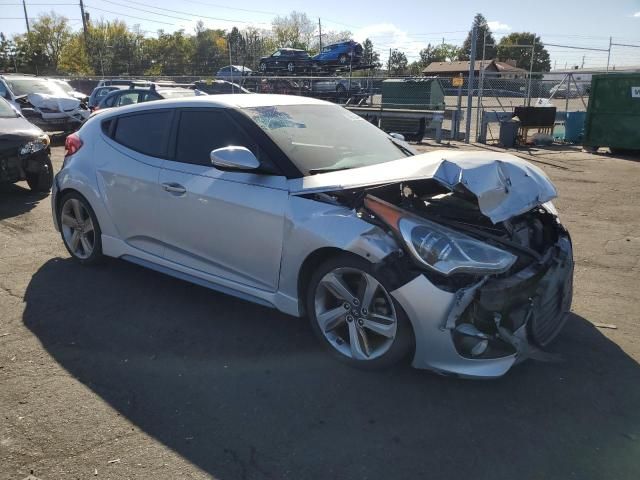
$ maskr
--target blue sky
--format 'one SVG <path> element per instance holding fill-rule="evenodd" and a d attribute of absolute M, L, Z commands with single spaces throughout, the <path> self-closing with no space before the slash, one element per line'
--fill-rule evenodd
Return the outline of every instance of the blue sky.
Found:
<path fill-rule="evenodd" d="M 443 42 L 461 44 L 476 12 L 480 11 L 488 19 L 496 38 L 514 31 L 532 31 L 540 35 L 545 43 L 601 49 L 608 49 L 610 35 L 615 43 L 640 45 L 640 0 L 612 0 L 605 2 L 594 0 L 542 0 L 523 2 L 514 0 L 477 2 L 459 0 L 455 2 L 414 0 L 397 0 L 389 2 L 323 0 L 319 2 L 305 2 L 289 0 L 274 2 L 247 0 L 240 2 L 228 2 L 217 0 L 85 0 L 86 8 L 93 18 L 115 19 L 119 18 L 131 25 L 138 24 L 150 36 L 160 28 L 171 31 L 181 28 L 191 32 L 196 21 L 201 18 L 207 26 L 221 28 L 250 25 L 269 29 L 271 19 L 277 14 L 284 15 L 293 10 L 304 11 L 313 19 L 322 18 L 323 30 L 350 30 L 358 41 L 370 37 L 384 60 L 390 48 L 397 48 L 406 52 L 411 61 L 426 44 Z M 584 63 L 585 68 L 606 66 L 607 52 L 583 50 L 549 46 L 553 64 L 560 68 Z M 79 8 L 76 0 L 27 0 L 29 18 L 53 10 L 71 19 L 74 28 L 81 28 Z M 10 34 L 25 32 L 25 28 L 20 0 L 0 0 L 0 31 Z M 611 60 L 612 65 L 640 65 L 640 48 L 613 46 Z"/>

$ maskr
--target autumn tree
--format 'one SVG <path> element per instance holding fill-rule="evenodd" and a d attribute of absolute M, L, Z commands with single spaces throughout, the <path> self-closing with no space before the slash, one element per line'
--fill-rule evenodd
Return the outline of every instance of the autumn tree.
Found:
<path fill-rule="evenodd" d="M 276 16 L 272 21 L 272 30 L 278 47 L 283 47 L 298 48 L 307 50 L 311 45 L 315 29 L 315 23 L 312 22 L 305 13 L 292 11 L 288 16 Z"/>

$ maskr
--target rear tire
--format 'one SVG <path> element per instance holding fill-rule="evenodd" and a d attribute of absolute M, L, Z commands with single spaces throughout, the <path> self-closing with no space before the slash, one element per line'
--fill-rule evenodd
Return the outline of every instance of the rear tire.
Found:
<path fill-rule="evenodd" d="M 305 306 L 314 332 L 325 348 L 337 359 L 357 368 L 372 369 L 388 367 L 407 357 L 414 344 L 413 330 L 407 317 L 401 306 L 392 298 L 387 280 L 374 271 L 373 264 L 360 257 L 346 253 L 329 259 L 320 265 L 312 275 L 305 294 Z M 336 288 L 335 285 L 347 286 L 347 290 Z"/>
<path fill-rule="evenodd" d="M 27 172 L 26 179 L 28 185 L 33 192 L 42 193 L 49 193 L 51 190 L 53 182 L 53 167 L 50 158 L 47 159 L 40 172 Z"/>
<path fill-rule="evenodd" d="M 82 264 L 91 265 L 99 263 L 103 258 L 101 240 L 101 230 L 96 215 L 86 199 L 77 192 L 71 192 L 64 195 L 61 200 L 58 215 L 60 232 L 65 246 L 72 257 Z"/>

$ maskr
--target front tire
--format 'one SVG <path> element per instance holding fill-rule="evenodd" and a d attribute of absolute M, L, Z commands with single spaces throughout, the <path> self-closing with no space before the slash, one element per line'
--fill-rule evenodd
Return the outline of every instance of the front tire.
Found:
<path fill-rule="evenodd" d="M 85 198 L 77 192 L 71 192 L 63 196 L 60 203 L 60 209 L 58 214 L 60 231 L 65 246 L 72 257 L 80 263 L 88 265 L 98 263 L 103 257 L 102 251 L 100 226 L 93 210 Z"/>
<path fill-rule="evenodd" d="M 29 187 L 33 192 L 42 193 L 49 193 L 53 184 L 53 167 L 50 158 L 47 158 L 40 172 L 27 172 L 26 176 L 26 180 Z"/>
<path fill-rule="evenodd" d="M 387 281 L 376 272 L 371 263 L 359 257 L 349 254 L 344 254 L 328 260 L 319 266 L 311 278 L 306 293 L 306 306 L 313 330 L 321 342 L 334 356 L 352 366 L 369 369 L 388 367 L 404 359 L 413 347 L 413 333 L 407 317 L 402 308 L 390 295 Z"/>

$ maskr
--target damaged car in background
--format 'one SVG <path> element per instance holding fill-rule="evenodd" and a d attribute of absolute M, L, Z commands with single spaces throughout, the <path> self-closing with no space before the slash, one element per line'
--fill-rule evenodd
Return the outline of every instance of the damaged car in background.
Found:
<path fill-rule="evenodd" d="M 48 132 L 71 131 L 75 130 L 89 117 L 90 113 L 85 102 L 67 93 L 56 81 L 45 78 L 28 75 L 10 74 L 2 74 L 0 78 L 0 95 L 15 106 L 27 120 Z"/>
<path fill-rule="evenodd" d="M 351 365 L 367 368 L 388 366 L 410 356 L 413 367 L 466 377 L 489 378 L 503 376 L 512 366 L 528 358 L 547 359 L 544 350 L 562 329 L 571 305 L 573 270 L 572 243 L 551 201 L 557 196 L 554 186 L 540 169 L 513 155 L 490 152 L 438 151 L 418 155 L 407 143 L 384 132 L 340 106 L 311 98 L 266 95 L 231 95 L 165 100 L 112 109 L 88 120 L 79 132 L 67 138 L 67 157 L 54 183 L 52 202 L 54 222 L 70 255 L 81 263 L 92 264 L 104 255 L 120 258 L 219 291 L 271 307 L 295 316 L 307 316 L 317 337 L 332 354 Z"/>
<path fill-rule="evenodd" d="M 40 193 L 46 193 L 50 191 L 53 180 L 53 169 L 50 157 L 49 137 L 40 129 L 26 120 L 16 109 L 5 100 L 0 97 L 0 183 L 13 183 L 26 180 L 31 190 Z"/>

